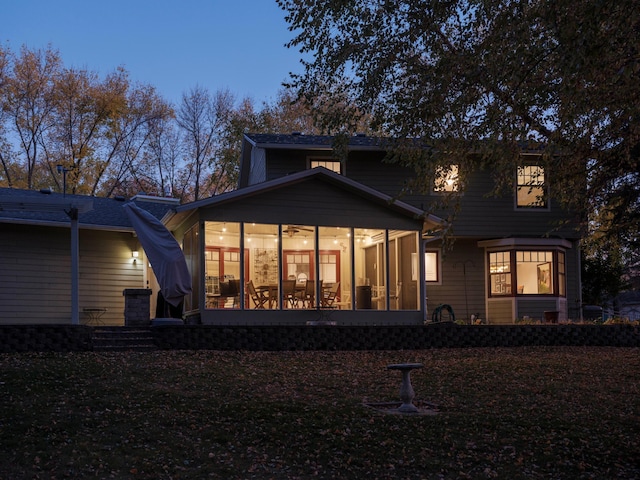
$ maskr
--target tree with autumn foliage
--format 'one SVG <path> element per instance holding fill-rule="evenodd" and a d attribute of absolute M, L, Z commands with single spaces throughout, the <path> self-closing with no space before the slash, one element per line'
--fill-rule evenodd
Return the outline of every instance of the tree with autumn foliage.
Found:
<path fill-rule="evenodd" d="M 0 183 L 10 187 L 31 189 L 51 186 L 62 191 L 62 179 L 57 170 L 59 164 L 67 170 L 67 188 L 69 192 L 107 196 L 117 191 L 121 183 L 135 174 L 135 166 L 143 147 L 148 141 L 151 121 L 172 116 L 172 110 L 151 86 L 132 85 L 125 70 L 119 67 L 102 79 L 92 71 L 64 67 L 59 52 L 50 47 L 45 50 L 23 48 L 17 56 L 7 49 L 0 49 Z"/>
<path fill-rule="evenodd" d="M 324 116 L 337 115 L 321 103 L 310 104 L 289 89 L 281 89 L 274 101 L 257 103 L 251 97 L 238 100 L 227 90 L 211 91 L 202 85 L 186 90 L 179 105 L 174 107 L 162 99 L 153 86 L 132 84 L 126 70 L 120 66 L 103 77 L 90 70 L 65 67 L 59 52 L 50 46 L 45 49 L 22 48 L 17 54 L 0 47 L 0 186 L 27 189 L 47 188 L 62 191 L 63 176 L 58 173 L 58 164 L 66 169 L 67 192 L 103 196 L 121 195 L 129 197 L 141 192 L 153 195 L 174 197 L 186 202 L 233 190 L 237 187 L 242 140 L 244 132 L 275 133 L 299 131 L 309 134 L 329 133 L 317 120 Z M 361 121 L 357 131 L 367 132 L 367 125 Z"/>
<path fill-rule="evenodd" d="M 419 156 L 401 149 L 396 157 L 414 166 L 418 174 L 414 186 L 427 187 L 423 180 L 437 168 L 453 163 L 461 165 L 460 173 L 479 168 L 491 169 L 496 179 L 496 192 L 513 186 L 513 167 L 523 146 L 535 145 L 551 178 L 552 196 L 569 210 L 577 212 L 596 249 L 621 248 L 629 255 L 640 251 L 640 5 L 634 0 L 607 1 L 595 0 L 457 0 L 444 2 L 367 0 L 324 1 L 314 0 L 278 0 L 295 35 L 288 46 L 298 48 L 305 57 L 303 74 L 293 75 L 291 85 L 310 103 L 342 105 L 347 97 L 350 109 L 332 108 L 343 116 L 370 115 L 375 129 L 379 128 L 393 138 L 419 140 L 433 148 Z M 343 118 L 325 117 L 333 127 L 347 123 Z M 468 156 L 470 150 L 480 155 Z"/>

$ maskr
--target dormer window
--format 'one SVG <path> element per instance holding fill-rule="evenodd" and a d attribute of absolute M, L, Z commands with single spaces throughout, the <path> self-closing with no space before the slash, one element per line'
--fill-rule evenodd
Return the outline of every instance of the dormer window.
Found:
<path fill-rule="evenodd" d="M 336 173 L 342 174 L 341 167 L 341 163 L 338 161 L 323 159 L 310 159 L 310 168 L 323 167 Z"/>
<path fill-rule="evenodd" d="M 528 208 L 539 209 L 548 207 L 548 200 L 546 178 L 544 167 L 539 165 L 524 165 L 517 168 L 516 191 L 516 208 Z"/>
<path fill-rule="evenodd" d="M 458 192 L 460 188 L 459 175 L 459 167 L 455 163 L 447 166 L 438 166 L 435 171 L 433 191 L 437 193 L 441 193 Z"/>

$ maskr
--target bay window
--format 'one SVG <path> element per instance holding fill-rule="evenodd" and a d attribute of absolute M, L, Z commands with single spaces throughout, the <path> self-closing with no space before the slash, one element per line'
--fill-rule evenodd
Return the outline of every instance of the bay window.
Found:
<path fill-rule="evenodd" d="M 521 249 L 489 252 L 488 257 L 490 296 L 528 295 L 545 295 L 566 296 L 566 276 L 565 253 L 559 250 L 536 250 Z"/>

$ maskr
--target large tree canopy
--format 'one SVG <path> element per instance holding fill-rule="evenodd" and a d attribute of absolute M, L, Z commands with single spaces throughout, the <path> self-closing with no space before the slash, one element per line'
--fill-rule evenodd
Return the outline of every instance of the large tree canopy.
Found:
<path fill-rule="evenodd" d="M 513 166 L 523 142 L 537 142 L 556 187 L 551 193 L 566 205 L 580 212 L 591 227 L 607 233 L 601 239 L 613 239 L 636 246 L 640 235 L 640 178 L 638 162 L 640 151 L 640 6 L 636 0 L 453 0 L 445 1 L 401 0 L 278 0 L 295 35 L 289 46 L 299 48 L 303 56 L 304 72 L 293 76 L 291 84 L 313 105 L 347 114 L 370 114 L 375 127 L 394 137 L 420 139 L 448 156 L 439 162 L 476 163 L 468 166 L 492 168 L 502 188 L 513 183 Z M 429 172 L 438 160 L 431 154 L 427 160 L 421 157 L 410 160 L 419 172 Z M 331 109 L 331 104 L 345 105 L 345 100 L 355 108 Z M 482 154 L 469 158 L 469 149 Z M 328 128 L 345 124 L 342 118 Z"/>

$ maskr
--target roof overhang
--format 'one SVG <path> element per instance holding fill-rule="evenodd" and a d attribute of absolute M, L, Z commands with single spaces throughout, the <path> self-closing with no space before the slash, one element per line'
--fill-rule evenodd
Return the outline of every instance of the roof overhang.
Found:
<path fill-rule="evenodd" d="M 69 228 L 70 224 L 68 220 L 64 221 L 52 221 L 40 220 L 26 219 L 11 217 L 0 217 L 0 223 L 16 225 L 24 225 L 42 227 Z M 90 224 L 79 221 L 78 226 L 81 230 L 91 230 L 121 233 L 135 233 L 135 230 L 131 227 L 104 225 Z"/>
<path fill-rule="evenodd" d="M 491 249 L 494 248 L 514 248 L 523 247 L 546 248 L 557 247 L 559 246 L 568 249 L 572 248 L 572 243 L 567 240 L 559 238 L 531 238 L 509 237 L 507 238 L 484 240 L 478 242 L 479 247 Z"/>
<path fill-rule="evenodd" d="M 423 219 L 423 226 L 424 232 L 429 231 L 440 230 L 446 222 L 442 219 L 422 210 L 353 180 L 322 167 L 317 167 L 288 175 L 272 180 L 253 185 L 205 199 L 200 200 L 175 207 L 177 215 L 183 218 L 186 213 L 200 208 L 217 206 L 247 198 L 267 192 L 312 179 L 318 179 L 334 185 L 340 188 L 354 193 L 374 203 L 380 204 L 403 215 L 416 219 Z"/>
<path fill-rule="evenodd" d="M 93 210 L 93 200 L 90 198 L 49 198 L 51 197 L 38 198 L 23 196 L 25 197 L 19 197 L 0 200 L 0 211 L 26 211 L 49 212 L 63 212 L 68 213 L 75 211 L 79 214 Z"/>
<path fill-rule="evenodd" d="M 325 151 L 330 151 L 334 149 L 337 136 L 319 135 L 299 135 L 295 134 L 289 135 L 263 134 L 244 134 L 243 140 L 255 148 L 286 150 L 294 149 L 298 150 Z M 379 151 L 383 152 L 389 148 L 389 139 L 357 135 L 347 137 L 345 148 L 350 151 Z"/>

